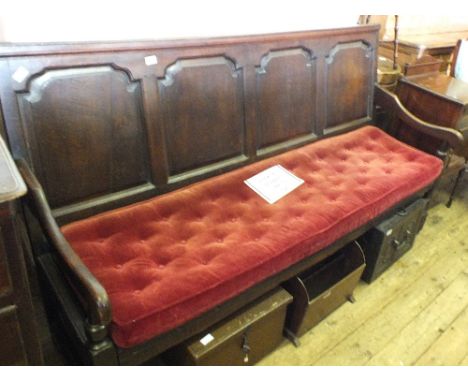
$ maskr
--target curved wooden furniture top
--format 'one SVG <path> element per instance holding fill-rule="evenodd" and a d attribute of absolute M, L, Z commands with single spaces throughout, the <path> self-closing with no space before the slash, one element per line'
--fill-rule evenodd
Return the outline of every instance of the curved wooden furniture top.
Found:
<path fill-rule="evenodd" d="M 375 92 L 375 103 L 388 110 L 392 111 L 396 117 L 416 130 L 435 138 L 445 141 L 456 152 L 462 151 L 464 146 L 464 136 L 457 130 L 429 123 L 426 122 L 417 117 L 405 108 L 397 96 L 378 85 L 376 85 Z"/>

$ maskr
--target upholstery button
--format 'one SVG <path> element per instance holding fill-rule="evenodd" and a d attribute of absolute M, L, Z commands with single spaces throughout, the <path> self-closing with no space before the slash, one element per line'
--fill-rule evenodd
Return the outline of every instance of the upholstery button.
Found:
<path fill-rule="evenodd" d="M 231 221 L 231 222 L 235 222 L 238 220 L 236 218 L 232 218 Z"/>
<path fill-rule="evenodd" d="M 187 241 L 184 239 L 182 240 L 181 241 L 182 244 L 186 244 Z"/>
<path fill-rule="evenodd" d="M 158 267 L 159 268 L 161 269 L 165 267 L 163 264 L 159 264 Z"/>
<path fill-rule="evenodd" d="M 120 264 L 118 264 L 114 267 L 117 269 L 121 269 L 122 267 L 122 265 Z"/>
<path fill-rule="evenodd" d="M 222 238 L 218 238 L 216 241 L 219 243 L 222 243 L 223 241 L 223 239 Z"/>

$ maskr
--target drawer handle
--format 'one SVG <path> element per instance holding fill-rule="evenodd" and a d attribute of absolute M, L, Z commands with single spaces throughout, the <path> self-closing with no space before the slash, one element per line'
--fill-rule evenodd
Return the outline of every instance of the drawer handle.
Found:
<path fill-rule="evenodd" d="M 398 211 L 397 214 L 397 215 L 401 216 L 405 216 L 408 215 L 408 211 L 406 209 L 402 209 Z"/>

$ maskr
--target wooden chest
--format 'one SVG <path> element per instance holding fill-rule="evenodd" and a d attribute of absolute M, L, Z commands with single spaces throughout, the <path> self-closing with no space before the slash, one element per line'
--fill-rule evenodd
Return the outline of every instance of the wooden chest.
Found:
<path fill-rule="evenodd" d="M 373 281 L 379 276 L 412 247 L 416 234 L 420 231 L 424 224 L 427 214 L 428 199 L 419 199 L 403 210 L 401 210 L 396 214 L 369 231 L 358 240 L 363 249 L 367 264 L 363 274 L 362 279 L 369 283 Z"/>
<path fill-rule="evenodd" d="M 276 348 L 283 341 L 283 331 L 287 306 L 292 300 L 291 295 L 282 288 L 278 288 L 270 293 L 249 305 L 237 313 L 206 331 L 201 333 L 185 343 L 167 352 L 164 356 L 165 362 L 170 365 L 201 365 L 205 366 L 226 365 L 237 366 L 254 364 Z"/>
<path fill-rule="evenodd" d="M 357 242 L 352 242 L 340 250 L 331 257 L 288 281 L 283 287 L 293 295 L 294 301 L 288 308 L 286 323 L 286 334 L 298 346 L 297 338 L 309 330 L 341 305 L 348 300 L 353 300 L 353 291 L 359 281 L 365 265 L 362 249 Z"/>

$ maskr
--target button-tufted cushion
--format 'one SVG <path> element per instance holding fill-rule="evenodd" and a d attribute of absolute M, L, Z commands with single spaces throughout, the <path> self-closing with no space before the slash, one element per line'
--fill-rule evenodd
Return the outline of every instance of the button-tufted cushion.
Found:
<path fill-rule="evenodd" d="M 152 199 L 95 216 L 63 227 L 63 233 L 86 265 L 107 290 L 112 304 L 113 316 L 112 337 L 119 347 L 130 347 L 171 329 L 195 317 L 273 274 L 320 250 L 378 215 L 401 200 L 433 182 L 441 172 L 442 161 L 403 144 L 374 127 L 368 126 L 349 133 L 320 141 Z M 244 180 L 275 164 L 280 164 L 304 180 L 304 184 L 274 204 L 269 204 L 244 184 Z"/>

